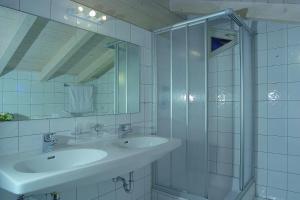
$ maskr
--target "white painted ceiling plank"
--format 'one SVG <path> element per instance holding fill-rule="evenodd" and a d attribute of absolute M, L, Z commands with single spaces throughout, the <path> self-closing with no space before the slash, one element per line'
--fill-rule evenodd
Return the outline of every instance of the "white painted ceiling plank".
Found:
<path fill-rule="evenodd" d="M 104 73 L 110 69 L 113 65 L 114 57 L 114 50 L 109 49 L 91 64 L 82 71 L 81 71 L 77 77 L 77 81 L 80 82 L 84 82 L 91 79 L 94 76 L 102 72 Z"/>
<path fill-rule="evenodd" d="M 167 8 L 163 5 L 166 5 L 166 1 L 161 4 L 157 3 L 157 1 L 149 0 L 71 0 L 81 4 L 82 4 L 106 14 L 122 20 L 138 26 L 144 28 L 148 30 L 153 30 L 185 20 L 180 16 L 172 12 Z"/>
<path fill-rule="evenodd" d="M 0 74 L 2 74 L 7 66 L 9 62 L 22 42 L 24 38 L 30 30 L 37 19 L 37 17 L 29 15 L 27 15 L 12 39 L 9 45 L 2 56 L 0 60 Z"/>
<path fill-rule="evenodd" d="M 95 33 L 84 31 L 85 30 L 80 30 L 72 37 L 69 40 L 62 48 L 58 50 L 55 56 L 51 59 L 47 65 L 45 65 L 40 73 L 40 80 L 49 80 L 63 65 L 69 58 L 91 38 L 94 34 Z"/>
<path fill-rule="evenodd" d="M 184 0 L 186 1 L 178 0 L 170 0 L 170 10 L 179 13 L 199 15 L 204 15 L 219 11 L 226 9 L 231 8 L 236 11 L 248 9 L 245 15 L 246 18 L 257 20 L 268 20 L 280 22 L 293 22 L 297 23 L 300 22 L 300 4 L 295 4 L 273 3 L 252 2 L 238 1 L 214 1 L 202 0 L 204 1 L 196 0 Z"/>

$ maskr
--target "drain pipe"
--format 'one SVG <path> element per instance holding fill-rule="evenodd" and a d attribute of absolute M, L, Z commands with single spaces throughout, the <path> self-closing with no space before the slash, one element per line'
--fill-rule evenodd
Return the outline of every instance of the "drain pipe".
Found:
<path fill-rule="evenodd" d="M 133 176 L 133 172 L 132 170 L 129 174 L 129 179 L 128 184 L 126 180 L 126 179 L 120 176 L 117 177 L 112 179 L 112 180 L 114 183 L 121 182 L 122 182 L 124 191 L 127 193 L 130 193 L 132 191 L 133 187 L 133 181 L 134 183 Z"/>

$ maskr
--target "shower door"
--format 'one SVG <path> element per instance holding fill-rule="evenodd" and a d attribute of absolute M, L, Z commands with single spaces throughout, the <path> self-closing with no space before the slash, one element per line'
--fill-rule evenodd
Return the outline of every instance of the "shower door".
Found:
<path fill-rule="evenodd" d="M 207 176 L 207 157 L 206 104 L 206 81 L 207 83 L 206 72 L 206 23 L 202 22 L 188 26 L 183 26 L 176 29 L 165 32 L 156 36 L 156 60 L 158 72 L 157 75 L 157 92 L 158 96 L 157 115 L 157 135 L 167 137 L 174 137 L 182 139 L 182 146 L 164 158 L 156 162 L 154 175 L 156 185 L 176 195 L 188 197 L 192 196 L 199 197 L 203 197 L 207 196 L 207 190 L 206 186 Z"/>
<path fill-rule="evenodd" d="M 191 200 L 207 199 L 212 200 L 235 199 L 253 180 L 254 159 L 253 154 L 254 134 L 253 67 L 252 36 L 247 26 L 233 14 L 225 14 L 216 16 L 217 14 L 186 23 L 173 26 L 156 33 L 155 44 L 155 53 L 157 76 L 157 135 L 164 137 L 173 137 L 182 139 L 182 146 L 155 163 L 153 168 L 154 190 Z M 166 198 L 156 198 L 160 200 Z"/>

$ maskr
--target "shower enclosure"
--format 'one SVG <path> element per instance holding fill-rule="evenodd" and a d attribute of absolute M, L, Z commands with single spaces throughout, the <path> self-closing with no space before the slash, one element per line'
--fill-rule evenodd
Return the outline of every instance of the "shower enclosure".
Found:
<path fill-rule="evenodd" d="M 253 105 L 254 93 L 253 51 L 252 33 L 249 27 L 230 10 L 226 10 L 221 12 L 188 21 L 155 31 L 154 49 L 157 78 L 157 101 L 156 105 L 157 119 L 157 136 L 181 138 L 183 142 L 181 147 L 169 155 L 153 164 L 154 200 L 176 199 L 180 197 L 192 200 L 205 199 L 214 200 L 237 199 L 240 193 L 246 189 L 253 181 L 254 175 L 254 110 Z"/>

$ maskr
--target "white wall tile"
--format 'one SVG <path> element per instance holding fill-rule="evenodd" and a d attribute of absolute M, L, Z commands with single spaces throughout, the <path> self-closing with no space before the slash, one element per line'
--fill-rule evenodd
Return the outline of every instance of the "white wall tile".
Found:
<path fill-rule="evenodd" d="M 256 36 L 256 40 L 257 50 L 266 50 L 268 48 L 267 43 L 268 45 L 267 34 L 268 33 L 260 33 L 262 34 L 257 34 Z"/>
<path fill-rule="evenodd" d="M 0 138 L 13 137 L 18 136 L 18 122 L 1 122 L 0 125 Z"/>
<path fill-rule="evenodd" d="M 14 137 L 12 138 L 8 138 L 0 139 L 0 155 L 6 155 L 16 153 L 18 152 L 18 137 Z"/>
<path fill-rule="evenodd" d="M 300 137 L 300 119 L 288 119 L 288 135 L 291 137 Z"/>
<path fill-rule="evenodd" d="M 268 66 L 268 51 L 264 50 L 259 50 L 255 52 L 256 56 L 257 62 L 257 67 L 264 67 Z"/>
<path fill-rule="evenodd" d="M 115 31 L 116 25 L 115 26 L 116 22 L 116 19 L 115 19 L 111 17 L 110 16 L 109 20 L 106 21 L 98 25 L 98 30 L 97 32 L 104 35 L 112 37 L 115 37 L 116 33 L 116 29 Z"/>
<path fill-rule="evenodd" d="M 269 101 L 268 104 L 268 116 L 271 118 L 286 118 L 287 116 L 287 109 L 288 105 L 286 104 L 289 104 L 285 101 Z"/>
<path fill-rule="evenodd" d="M 266 177 L 268 177 L 267 174 L 268 171 L 266 170 L 261 169 L 257 169 L 256 171 L 257 181 L 256 179 L 257 183 L 257 184 L 265 186 L 267 185 L 268 178 Z"/>
<path fill-rule="evenodd" d="M 11 8 L 18 10 L 20 9 L 20 0 L 0 0 L 0 5 Z"/>
<path fill-rule="evenodd" d="M 23 136 L 19 138 L 19 152 L 23 152 L 35 150 L 42 150 L 42 144 L 43 135 L 31 135 L 29 136 Z"/>
<path fill-rule="evenodd" d="M 60 119 L 51 119 L 50 122 L 50 132 L 54 132 L 67 131 L 73 131 L 74 133 L 75 129 L 75 119 L 73 118 L 62 118 Z"/>
<path fill-rule="evenodd" d="M 131 25 L 131 42 L 135 44 L 139 45 L 143 47 L 145 47 L 146 41 L 145 42 L 146 36 L 146 32 L 145 30 L 134 25 Z"/>
<path fill-rule="evenodd" d="M 300 175 L 292 174 L 288 174 L 288 190 L 292 192 L 296 192 L 300 193 Z"/>
<path fill-rule="evenodd" d="M 268 52 L 268 65 L 271 66 L 278 65 L 282 65 L 287 64 L 287 48 L 278 48 L 276 49 L 270 49 Z M 290 53 L 289 55 L 289 60 L 290 58 Z"/>
<path fill-rule="evenodd" d="M 300 193 L 288 192 L 287 196 L 287 200 L 291 200 L 300 199 Z"/>
<path fill-rule="evenodd" d="M 98 25 L 96 23 L 90 22 L 90 21 L 78 18 L 76 18 L 76 27 L 80 28 L 93 32 L 97 32 L 98 28 Z"/>
<path fill-rule="evenodd" d="M 130 24 L 126 22 L 120 20 L 116 20 L 115 25 L 115 37 L 121 40 L 128 41 L 130 41 L 131 31 Z"/>
<path fill-rule="evenodd" d="M 281 136 L 287 136 L 287 120 L 285 119 L 269 119 L 268 122 L 268 135 Z"/>
<path fill-rule="evenodd" d="M 287 24 L 283 23 L 271 22 L 267 22 L 267 32 L 277 31 L 280 30 L 285 29 L 287 28 Z"/>
<path fill-rule="evenodd" d="M 287 83 L 274 83 L 272 84 L 268 84 L 267 100 L 272 101 L 282 101 L 287 100 L 288 96 L 287 89 Z"/>
<path fill-rule="evenodd" d="M 76 198 L 77 196 L 76 200 L 91 200 L 95 198 L 96 199 L 98 199 L 98 189 L 97 184 L 92 184 L 88 185 L 84 185 L 79 187 L 77 187 L 77 193 Z"/>
<path fill-rule="evenodd" d="M 152 62 L 152 54 L 150 49 L 146 48 L 141 48 L 142 53 L 141 57 L 142 55 L 142 65 L 144 65 L 151 66 Z"/>
<path fill-rule="evenodd" d="M 20 0 L 20 10 L 31 14 L 36 15 L 47 18 L 50 18 L 50 8 L 51 0 Z"/>
<path fill-rule="evenodd" d="M 257 152 L 257 164 L 256 162 L 257 166 L 255 167 L 263 169 L 267 169 L 268 167 L 268 154 L 263 152 Z"/>
<path fill-rule="evenodd" d="M 267 198 L 270 199 L 280 199 L 284 200 L 286 197 L 286 195 L 287 191 L 285 190 L 274 188 L 269 187 L 267 190 Z"/>
<path fill-rule="evenodd" d="M 288 62 L 289 64 L 300 63 L 300 46 L 298 45 L 296 46 L 290 46 L 288 49 Z"/>
<path fill-rule="evenodd" d="M 288 117 L 291 118 L 300 118 L 300 101 L 289 101 L 288 104 Z"/>
<path fill-rule="evenodd" d="M 256 200 L 262 200 L 257 198 L 260 198 L 258 197 L 266 198 L 267 196 L 267 188 L 263 186 L 259 185 L 256 184 L 256 196 L 257 196 Z"/>
<path fill-rule="evenodd" d="M 287 31 L 288 30 L 284 29 L 282 30 L 271 32 L 268 33 L 268 49 L 279 48 L 279 47 L 283 47 L 287 45 Z"/>
<path fill-rule="evenodd" d="M 263 21 L 258 21 L 257 24 L 257 30 L 256 28 L 257 32 L 258 33 L 266 33 L 267 31 L 267 22 Z"/>
<path fill-rule="evenodd" d="M 300 157 L 300 147 L 299 149 L 300 143 L 300 138 L 288 138 L 288 151 L 289 155 L 299 155 Z"/>
<path fill-rule="evenodd" d="M 29 121 L 20 121 L 19 124 L 19 134 L 20 136 L 29 135 L 37 134 L 48 133 L 49 131 L 49 120 L 33 120 Z"/>
<path fill-rule="evenodd" d="M 288 82 L 295 82 L 300 81 L 300 64 L 292 64 L 288 65 Z"/>
<path fill-rule="evenodd" d="M 269 136 L 268 139 L 268 151 L 274 153 L 282 154 L 286 154 L 287 152 L 287 138 L 285 137 Z"/>
<path fill-rule="evenodd" d="M 289 173 L 293 173 L 300 174 L 300 167 L 299 169 L 300 163 L 300 157 L 298 156 L 288 156 L 288 171 Z"/>
<path fill-rule="evenodd" d="M 300 100 L 300 82 L 296 82 L 298 83 L 289 83 L 288 86 L 288 99 L 291 100 Z"/>
<path fill-rule="evenodd" d="M 52 0 L 51 5 L 51 19 L 54 20 L 67 24 L 69 24 L 75 26 L 76 26 L 76 19 L 75 17 L 69 16 L 68 11 L 70 11 L 70 9 L 77 9 L 77 4 L 69 0 Z"/>
<path fill-rule="evenodd" d="M 300 45 L 299 37 L 300 33 L 300 27 L 296 27 L 292 28 L 289 28 L 288 31 L 288 45 L 292 46 L 295 45 Z"/>
<path fill-rule="evenodd" d="M 106 195 L 101 196 L 101 200 L 116 200 L 116 195 L 113 191 L 112 193 L 104 194 Z"/>
<path fill-rule="evenodd" d="M 276 188 L 284 190 L 288 189 L 287 188 L 287 175 L 286 173 L 271 171 L 269 171 L 268 174 L 268 182 L 270 186 Z"/>
<path fill-rule="evenodd" d="M 277 171 L 286 172 L 287 170 L 287 157 L 288 156 L 284 155 L 270 153 L 268 155 L 268 169 Z"/>
<path fill-rule="evenodd" d="M 277 66 L 269 67 L 268 70 L 268 83 L 272 83 L 285 82 L 287 81 L 287 66 L 285 65 L 280 65 L 282 66 Z"/>

